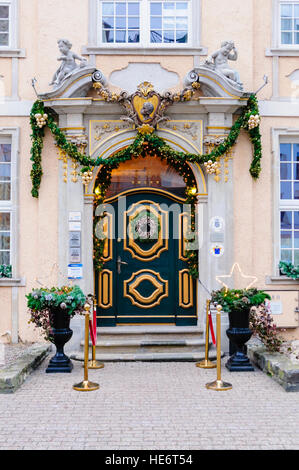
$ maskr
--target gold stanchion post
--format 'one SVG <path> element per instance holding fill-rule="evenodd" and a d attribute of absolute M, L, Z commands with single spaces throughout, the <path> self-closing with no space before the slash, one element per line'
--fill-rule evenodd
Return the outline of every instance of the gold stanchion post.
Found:
<path fill-rule="evenodd" d="M 196 367 L 208 369 L 216 368 L 217 366 L 216 364 L 209 360 L 209 317 L 210 305 L 211 301 L 208 299 L 206 303 L 206 333 L 205 354 L 205 360 L 201 361 L 200 363 L 196 363 Z"/>
<path fill-rule="evenodd" d="M 88 362 L 88 368 L 91 369 L 100 369 L 104 368 L 104 364 L 96 360 L 96 345 L 92 345 L 92 360 Z M 98 306 L 97 305 L 96 300 L 94 300 L 94 307 Z M 95 317 L 92 321 L 96 321 Z"/>
<path fill-rule="evenodd" d="M 89 331 L 90 309 L 90 304 L 86 303 L 84 307 L 85 311 L 85 338 L 84 361 L 84 380 L 78 384 L 75 384 L 73 387 L 74 390 L 79 391 L 94 391 L 99 389 L 99 384 L 91 382 L 88 379 L 88 367 L 89 345 Z"/>
<path fill-rule="evenodd" d="M 213 382 L 206 384 L 206 388 L 212 390 L 220 391 L 224 391 L 232 389 L 232 385 L 230 383 L 224 382 L 222 381 L 221 376 L 221 313 L 222 309 L 221 305 L 218 305 L 217 308 L 217 380 Z"/>

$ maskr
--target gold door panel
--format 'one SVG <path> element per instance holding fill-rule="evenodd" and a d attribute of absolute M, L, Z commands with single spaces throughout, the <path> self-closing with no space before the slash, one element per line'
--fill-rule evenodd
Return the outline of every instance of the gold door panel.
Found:
<path fill-rule="evenodd" d="M 145 309 L 154 307 L 160 304 L 163 298 L 168 297 L 168 281 L 163 279 L 162 278 L 159 273 L 151 270 L 141 270 L 133 274 L 129 280 L 124 281 L 124 296 L 131 300 L 132 305 Z M 151 294 L 146 297 L 141 294 L 138 290 L 138 288 L 143 281 L 148 281 L 152 284 L 155 289 Z"/>
<path fill-rule="evenodd" d="M 187 269 L 186 269 L 179 271 L 179 306 L 182 308 L 189 308 L 193 307 L 194 303 L 193 296 L 193 281 Z"/>
<path fill-rule="evenodd" d="M 105 269 L 100 273 L 99 278 L 99 307 L 104 309 L 108 309 L 112 307 L 113 305 L 113 272 L 109 270 Z"/>
<path fill-rule="evenodd" d="M 161 209 L 160 205 L 148 200 L 146 201 L 141 201 L 132 205 L 130 209 L 124 213 L 124 249 L 130 252 L 132 257 L 145 262 L 153 260 L 160 257 L 161 253 L 168 250 L 168 212 Z M 134 238 L 132 231 L 132 222 L 143 210 L 146 210 L 153 214 L 159 221 L 160 227 L 158 238 L 156 243 L 148 249 L 138 244 Z"/>

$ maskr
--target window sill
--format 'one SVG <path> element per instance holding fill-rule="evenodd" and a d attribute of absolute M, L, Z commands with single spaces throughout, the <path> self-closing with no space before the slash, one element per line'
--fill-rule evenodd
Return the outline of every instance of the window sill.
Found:
<path fill-rule="evenodd" d="M 119 55 L 165 55 L 187 55 L 191 56 L 198 55 L 207 55 L 207 48 L 203 47 L 196 47 L 196 48 L 188 46 L 186 47 L 179 46 L 171 47 L 132 47 L 127 45 L 114 47 L 113 46 L 109 47 L 87 45 L 82 47 L 82 55 L 110 55 L 114 54 Z"/>
<path fill-rule="evenodd" d="M 4 48 L 2 48 L 0 47 L 0 59 L 1 57 L 4 58 L 25 58 L 26 56 L 26 54 L 25 49 Z"/>
<path fill-rule="evenodd" d="M 299 57 L 299 44 L 298 47 L 278 47 L 274 48 L 266 49 L 265 54 L 266 57 L 280 56 L 289 57 Z"/>
<path fill-rule="evenodd" d="M 26 282 L 24 278 L 13 279 L 11 278 L 0 278 L 0 288 L 3 287 L 24 287 L 26 284 Z"/>
<path fill-rule="evenodd" d="M 271 285 L 275 284 L 290 285 L 290 286 L 294 285 L 298 285 L 299 281 L 299 280 L 295 280 L 286 276 L 266 276 L 266 285 Z"/>

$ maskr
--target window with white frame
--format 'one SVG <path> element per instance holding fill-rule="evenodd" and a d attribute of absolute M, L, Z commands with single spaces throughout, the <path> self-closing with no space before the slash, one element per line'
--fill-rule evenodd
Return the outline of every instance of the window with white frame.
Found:
<path fill-rule="evenodd" d="M 281 143 L 280 146 L 280 259 L 294 264 L 299 266 L 299 143 Z"/>
<path fill-rule="evenodd" d="M 288 2 L 284 1 L 280 3 L 280 42 L 282 46 L 295 45 L 299 45 L 299 1 L 293 2 Z"/>
<path fill-rule="evenodd" d="M 140 0 L 112 1 L 98 0 L 98 44 L 105 46 L 118 45 L 137 46 L 146 47 L 184 45 L 190 45 L 191 41 L 191 0 L 180 1 L 176 0 Z"/>
<path fill-rule="evenodd" d="M 9 139 L 2 139 L 0 142 L 0 265 L 11 265 L 12 261 L 11 252 L 11 243 L 12 207 L 12 194 L 11 190 L 12 178 L 12 146 Z"/>

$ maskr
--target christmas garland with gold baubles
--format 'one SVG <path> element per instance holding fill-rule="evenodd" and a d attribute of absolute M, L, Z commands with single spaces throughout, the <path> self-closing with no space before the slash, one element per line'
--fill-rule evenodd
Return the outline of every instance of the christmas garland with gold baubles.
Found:
<path fill-rule="evenodd" d="M 196 185 L 193 174 L 188 163 L 204 164 L 208 174 L 216 173 L 219 163 L 219 159 L 227 153 L 235 144 L 242 129 L 247 131 L 253 146 L 253 156 L 249 172 L 254 179 L 258 179 L 261 169 L 262 149 L 260 129 L 260 121 L 258 101 L 255 95 L 251 95 L 246 106 L 231 128 L 230 133 L 220 145 L 214 147 L 209 154 L 194 154 L 177 151 L 172 148 L 160 137 L 156 135 L 152 127 L 145 125 L 138 129 L 136 137 L 133 143 L 127 147 L 117 152 L 107 159 L 100 158 L 94 159 L 80 152 L 75 144 L 68 141 L 64 133 L 57 125 L 55 112 L 50 107 L 45 107 L 43 101 L 38 100 L 34 103 L 30 115 L 32 147 L 31 152 L 32 169 L 31 173 L 32 187 L 32 196 L 38 198 L 43 173 L 42 168 L 42 152 L 45 129 L 49 128 L 59 149 L 80 165 L 83 181 L 90 177 L 93 168 L 102 166 L 97 178 L 97 183 L 101 193 L 96 196 L 96 203 L 103 201 L 111 180 L 111 172 L 123 162 L 139 157 L 152 155 L 164 160 L 185 178 L 186 186 L 186 203 L 191 203 L 193 208 L 192 213 L 190 231 L 195 231 L 195 210 L 196 194 L 193 190 Z M 190 274 L 194 277 L 198 277 L 198 253 L 194 250 L 190 250 L 187 255 L 189 264 Z M 104 248 L 104 243 L 101 239 L 95 242 L 95 263 L 98 270 L 102 270 L 103 264 L 101 258 Z"/>

